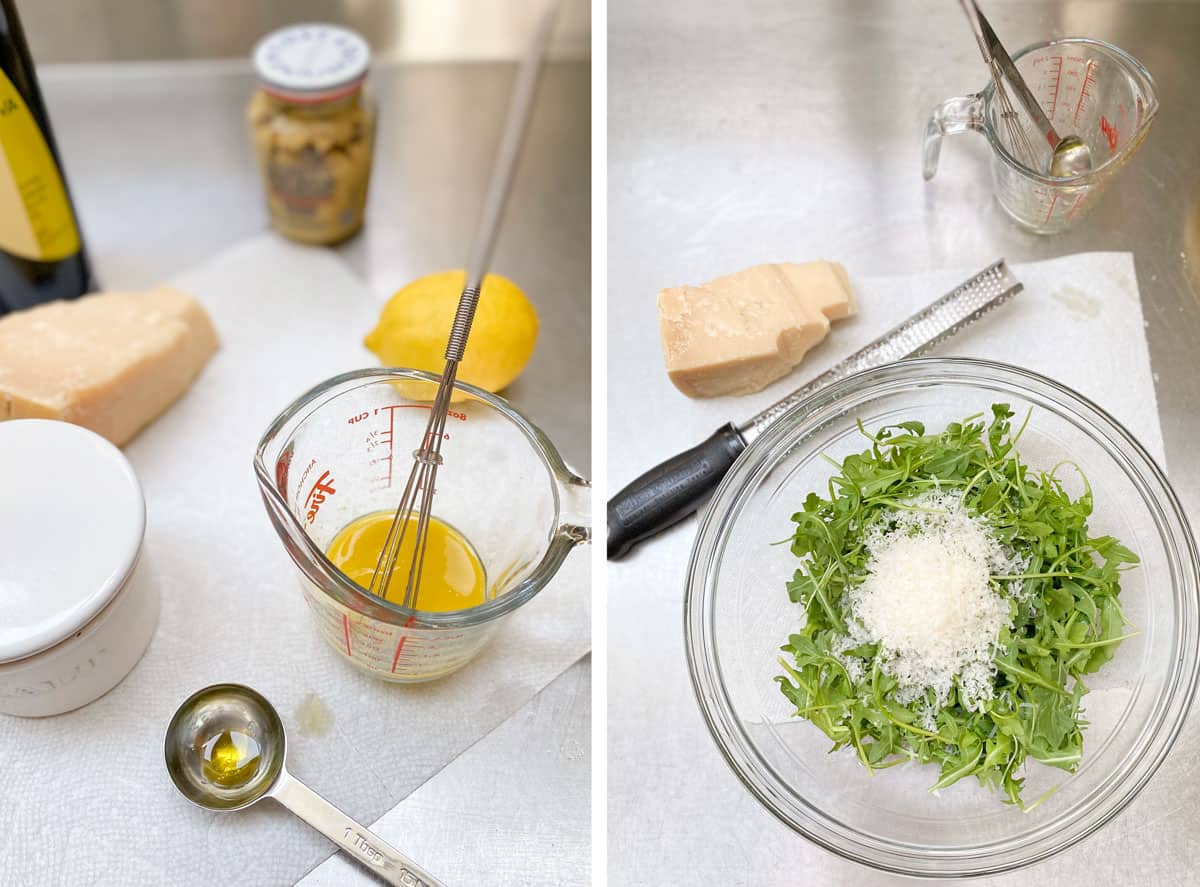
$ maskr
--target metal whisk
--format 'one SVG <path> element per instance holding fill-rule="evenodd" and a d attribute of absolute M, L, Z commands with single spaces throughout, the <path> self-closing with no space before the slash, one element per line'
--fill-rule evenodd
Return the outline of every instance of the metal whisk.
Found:
<path fill-rule="evenodd" d="M 543 13 L 529 47 L 518 71 L 486 198 L 467 267 L 465 286 L 460 297 L 445 353 L 445 365 L 420 446 L 413 453 L 414 463 L 379 556 L 369 590 L 378 597 L 385 598 L 393 576 L 402 544 L 415 519 L 413 557 L 409 564 L 403 606 L 415 609 L 419 591 L 437 473 L 443 461 L 440 451 L 450 400 L 476 309 L 484 277 L 490 260 L 532 107 L 542 63 L 558 6 L 557 0 L 552 0 Z"/>
<path fill-rule="evenodd" d="M 1032 169 L 1043 171 L 1045 155 L 1039 157 L 1009 97 L 1004 80 L 1011 86 L 1034 129 L 1050 148 L 1048 171 L 1054 177 L 1071 177 L 1088 173 L 1092 168 L 1091 148 L 1076 134 L 1060 136 L 1008 53 L 974 0 L 960 0 L 990 72 L 1010 145 L 1019 160 Z"/>
<path fill-rule="evenodd" d="M 1021 161 L 1031 168 L 1038 168 L 1038 158 L 1006 89 L 1004 81 L 1005 69 L 991 47 L 999 45 L 999 41 L 974 0 L 960 0 L 960 4 L 966 14 L 991 75 L 1010 145 Z"/>

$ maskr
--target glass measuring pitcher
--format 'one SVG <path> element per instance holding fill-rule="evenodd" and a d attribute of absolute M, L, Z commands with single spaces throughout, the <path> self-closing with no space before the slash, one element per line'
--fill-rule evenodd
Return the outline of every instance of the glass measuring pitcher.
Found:
<path fill-rule="evenodd" d="M 1031 144 L 1044 150 L 1042 168 L 1034 170 L 1015 158 L 992 82 L 981 93 L 946 100 L 935 109 L 926 127 L 924 142 L 924 178 L 929 181 L 937 171 L 942 137 L 969 131 L 983 132 L 992 147 L 991 166 L 995 196 L 1002 207 L 1018 224 L 1037 233 L 1050 234 L 1066 229 L 1096 203 L 1113 176 L 1139 148 L 1159 107 L 1152 76 L 1138 61 L 1120 49 L 1101 41 L 1083 38 L 1066 38 L 1033 45 L 1015 54 L 1013 61 L 1060 136 L 1077 135 L 1089 146 L 1094 167 L 1086 174 L 1060 178 L 1048 175 L 1051 151 L 1044 137 L 1037 132 L 1027 114 L 1018 109 L 1017 114 Z"/>
<path fill-rule="evenodd" d="M 370 594 L 339 571 L 325 554 L 333 538 L 356 518 L 378 511 L 394 511 L 413 462 L 411 453 L 423 437 L 431 403 L 405 396 L 405 386 L 436 385 L 437 376 L 408 369 L 367 369 L 336 376 L 299 397 L 270 424 L 256 451 L 254 465 L 261 494 L 272 524 L 302 576 L 302 589 L 321 636 L 352 664 L 389 682 L 422 682 L 446 675 L 469 663 L 507 616 L 530 600 L 548 583 L 573 547 L 590 539 L 590 485 L 567 467 L 549 439 L 503 399 L 461 382 L 455 385 L 466 400 L 451 404 L 441 451 L 444 463 L 437 477 L 432 514 L 467 538 L 485 571 L 484 604 L 451 613 L 408 609 Z"/>

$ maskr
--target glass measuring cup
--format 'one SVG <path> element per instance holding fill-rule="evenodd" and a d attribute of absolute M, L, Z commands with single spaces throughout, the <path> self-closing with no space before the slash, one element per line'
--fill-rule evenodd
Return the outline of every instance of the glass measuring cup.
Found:
<path fill-rule="evenodd" d="M 970 131 L 982 132 L 992 147 L 991 167 L 994 191 L 1000 205 L 1018 224 L 1037 233 L 1050 234 L 1066 229 L 1096 203 L 1106 186 L 1141 144 L 1159 107 L 1152 76 L 1137 60 L 1112 44 L 1085 38 L 1066 38 L 1032 45 L 1015 54 L 1013 61 L 1060 135 L 1077 134 L 1092 152 L 1093 170 L 1083 175 L 1059 178 L 1047 174 L 1051 149 L 1024 112 L 1017 113 L 1031 144 L 1045 151 L 1041 168 L 1034 170 L 1015 158 L 992 83 L 978 93 L 946 100 L 933 111 L 924 136 L 924 179 L 931 180 L 937 170 L 942 137 Z"/>
<path fill-rule="evenodd" d="M 332 539 L 352 521 L 371 512 L 394 511 L 428 420 L 429 402 L 408 396 L 413 386 L 427 385 L 430 392 L 438 377 L 417 370 L 380 368 L 355 371 L 329 379 L 298 398 L 271 423 L 257 449 L 254 464 L 260 491 L 272 524 L 302 576 L 302 590 L 322 637 L 353 665 L 388 681 L 413 683 L 435 679 L 465 666 L 481 649 L 506 617 L 531 599 L 548 583 L 573 547 L 590 539 L 590 487 L 567 467 L 549 439 L 503 399 L 462 382 L 455 385 L 466 399 L 450 405 L 432 514 L 461 533 L 470 542 L 485 572 L 485 603 L 470 609 L 445 613 L 412 610 L 370 594 L 334 567 L 325 554 Z"/>

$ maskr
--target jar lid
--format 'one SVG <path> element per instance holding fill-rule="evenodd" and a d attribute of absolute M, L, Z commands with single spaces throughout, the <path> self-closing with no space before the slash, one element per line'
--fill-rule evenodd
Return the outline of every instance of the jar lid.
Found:
<path fill-rule="evenodd" d="M 0 421 L 0 663 L 20 659 L 57 644 L 82 628 L 119 592 L 136 564 L 145 530 L 145 503 L 135 472 L 121 451 L 97 434 L 66 422 L 41 419 Z"/>
<path fill-rule="evenodd" d="M 255 69 L 265 91 L 282 99 L 302 103 L 316 103 L 330 101 L 351 94 L 360 87 L 369 66 L 370 50 L 365 40 L 356 32 L 337 26 L 318 23 L 292 25 L 272 32 L 259 41 L 252 54 Z"/>

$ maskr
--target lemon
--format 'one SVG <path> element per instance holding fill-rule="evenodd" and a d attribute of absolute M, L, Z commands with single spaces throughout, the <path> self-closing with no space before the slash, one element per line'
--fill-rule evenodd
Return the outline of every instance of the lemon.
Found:
<path fill-rule="evenodd" d="M 377 326 L 366 336 L 364 343 L 385 365 L 408 367 L 441 374 L 445 363 L 445 349 L 459 299 L 465 283 L 465 270 L 440 271 L 420 278 L 398 290 L 384 306 Z M 493 392 L 502 390 L 518 377 L 533 353 L 538 331 L 538 317 L 532 304 L 516 284 L 500 275 L 489 274 L 485 277 L 463 359 L 459 364 L 458 379 Z M 424 399 L 432 399 L 432 385 L 403 385 L 405 395 Z M 454 401 L 460 401 L 465 396 L 455 392 Z"/>

